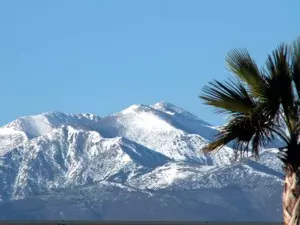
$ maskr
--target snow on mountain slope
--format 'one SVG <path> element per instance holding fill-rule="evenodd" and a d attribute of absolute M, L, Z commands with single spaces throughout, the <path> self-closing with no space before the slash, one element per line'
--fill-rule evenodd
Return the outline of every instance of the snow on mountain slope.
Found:
<path fill-rule="evenodd" d="M 197 174 L 205 174 L 211 171 L 218 169 L 218 167 L 214 166 L 206 166 L 184 163 L 180 163 L 174 162 L 176 163 L 170 163 L 163 165 L 148 173 L 140 176 L 134 179 L 129 179 L 126 184 L 132 186 L 136 186 L 142 189 L 149 190 L 166 189 L 171 187 L 175 184 L 181 181 L 184 181 L 189 179 Z"/>
<path fill-rule="evenodd" d="M 83 127 L 88 127 L 93 125 L 97 123 L 101 118 L 95 115 L 84 113 L 86 114 L 66 114 L 59 112 L 51 112 L 49 113 L 45 113 L 38 115 L 28 116 L 19 118 L 12 122 L 4 126 L 4 128 L 9 128 L 20 131 L 24 132 L 30 140 L 31 139 L 46 134 L 50 132 L 54 129 L 59 127 L 63 125 L 67 125 Z"/>
<path fill-rule="evenodd" d="M 208 142 L 213 139 L 217 131 L 208 124 L 202 121 L 191 114 L 186 112 L 179 108 L 177 108 L 169 103 L 158 103 L 152 106 L 140 105 L 134 105 L 116 114 L 102 119 L 99 123 L 98 131 L 105 137 L 112 137 L 121 136 L 138 143 L 163 154 L 170 158 L 179 161 L 192 161 L 200 163 L 217 164 L 230 163 L 230 160 L 233 156 L 233 151 L 229 149 L 224 151 L 224 149 L 211 156 L 204 154 L 201 150 Z"/>
<path fill-rule="evenodd" d="M 148 173 L 135 178 L 130 179 L 127 183 L 133 186 L 137 186 L 144 189 L 163 189 L 171 187 L 180 189 L 182 187 L 190 189 L 211 188 L 222 188 L 234 185 L 235 186 L 241 186 L 246 188 L 253 189 L 259 184 L 260 187 L 268 188 L 276 184 L 280 186 L 283 181 L 283 172 L 280 168 L 279 159 L 272 163 L 271 162 L 275 157 L 273 150 L 266 150 L 263 155 L 264 157 L 257 161 L 246 159 L 243 161 L 236 162 L 230 165 L 218 166 L 207 166 L 195 165 L 187 163 L 169 163 L 161 166 Z"/>
<path fill-rule="evenodd" d="M 84 113 L 86 114 L 66 114 L 59 112 L 52 112 L 48 113 L 43 113 L 39 115 L 28 116 L 19 118 L 4 126 L 0 128 L 0 156 L 5 154 L 19 145 L 24 143 L 29 140 L 46 134 L 52 131 L 53 129 L 58 128 L 64 125 L 70 125 L 74 127 L 81 127 L 89 129 L 92 129 L 92 126 L 95 126 L 101 118 L 95 115 Z"/>
<path fill-rule="evenodd" d="M 5 154 L 10 150 L 14 148 L 28 140 L 28 139 L 25 133 L 21 131 L 10 128 L 0 128 L 0 156 L 4 155 Z"/>
<path fill-rule="evenodd" d="M 115 114 L 104 118 L 89 114 L 67 114 L 56 112 L 24 117 L 18 119 L 0 129 L 0 219 L 108 219 L 141 220 L 241 220 L 281 220 L 281 194 L 283 173 L 280 160 L 276 158 L 276 149 L 263 150 L 258 162 L 250 158 L 242 161 L 232 162 L 234 155 L 232 148 L 226 147 L 217 152 L 206 154 L 200 149 L 213 139 L 218 130 L 214 127 L 181 108 L 165 102 L 160 102 L 150 106 L 142 105 L 134 105 Z"/>
<path fill-rule="evenodd" d="M 89 114 L 66 114 L 58 112 L 48 113 L 32 116 L 22 117 L 1 128 L 0 129 L 0 139 L 11 138 L 12 135 L 6 137 L 1 134 L 1 130 L 11 130 L 16 140 L 5 144 L 4 141 L 1 143 L 0 154 L 4 154 L 10 150 L 27 141 L 44 135 L 64 125 L 68 125 L 98 132 L 104 137 L 112 138 L 119 137 L 124 137 L 130 140 L 160 153 L 175 160 L 188 161 L 192 161 L 200 163 L 217 164 L 230 163 L 230 158 L 234 157 L 232 151 L 223 151 L 223 150 L 212 156 L 208 156 L 201 151 L 202 147 L 212 140 L 217 131 L 207 123 L 199 119 L 195 116 L 169 103 L 160 102 L 152 106 L 140 105 L 134 105 L 114 115 L 103 118 Z M 16 133 L 23 136 L 16 136 Z"/>
<path fill-rule="evenodd" d="M 2 185 L 0 191 L 3 200 L 8 199 L 17 199 L 36 194 L 55 188 L 64 188 L 74 186 L 91 184 L 103 180 L 120 181 L 125 180 L 129 177 L 138 175 L 147 172 L 152 169 L 169 161 L 167 157 L 123 138 L 112 138 L 110 139 L 102 138 L 99 133 L 92 131 L 79 130 L 69 126 L 64 126 L 44 135 L 31 140 L 19 146 L 3 156 L 0 160 L 0 181 Z"/>
<path fill-rule="evenodd" d="M 273 150 L 265 150 L 260 160 L 256 161 L 249 159 L 245 159 L 244 162 L 236 162 L 231 165 L 219 166 L 205 166 L 193 165 L 185 163 L 169 163 L 159 167 L 149 173 L 130 179 L 127 184 L 131 186 L 139 187 L 143 190 L 162 193 L 176 195 L 178 201 L 183 205 L 187 204 L 191 201 L 197 202 L 197 206 L 193 210 L 201 209 L 201 205 L 215 206 L 229 210 L 228 218 L 219 211 L 214 209 L 215 218 L 219 218 L 223 221 L 227 220 L 238 221 L 238 217 L 242 217 L 244 221 L 262 221 L 266 220 L 273 221 L 277 221 L 281 220 L 281 197 L 284 175 L 278 162 L 270 163 L 276 156 Z M 208 213 L 203 212 L 203 216 L 208 220 L 212 220 Z M 246 214 L 247 210 L 251 216 L 249 220 Z M 261 216 L 259 212 L 264 212 Z"/>
<path fill-rule="evenodd" d="M 201 135 L 201 136 L 210 141 L 214 139 L 214 137 L 217 133 L 217 130 L 210 124 L 200 119 L 194 115 L 179 107 L 167 102 L 159 102 L 151 106 L 154 109 L 158 110 L 171 116 L 171 122 L 174 127 L 181 129 L 188 133 L 193 133 Z"/>
<path fill-rule="evenodd" d="M 271 169 L 280 173 L 283 173 L 283 162 L 277 157 L 278 153 L 278 149 L 266 149 L 261 152 L 258 160 L 256 161 L 259 163 L 260 163 L 265 166 Z"/>

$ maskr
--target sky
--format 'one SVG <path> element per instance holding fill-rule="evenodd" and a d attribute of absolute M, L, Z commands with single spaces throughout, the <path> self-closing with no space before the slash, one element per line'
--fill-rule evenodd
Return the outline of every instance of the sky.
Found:
<path fill-rule="evenodd" d="M 230 75 L 224 64 L 226 53 L 233 48 L 247 48 L 259 65 L 263 64 L 267 55 L 281 42 L 291 42 L 299 36 L 300 0 L 253 0 L 249 1 L 233 0 L 125 0 L 79 0 L 25 0 L 1 0 L 0 5 L 0 96 L 1 104 L 0 125 L 4 125 L 18 117 L 52 111 L 59 111 L 67 113 L 78 113 L 87 112 L 103 116 L 117 112 L 133 104 L 153 104 L 159 101 L 167 101 L 184 108 L 204 120 L 215 125 L 223 123 L 224 119 L 202 103 L 198 97 L 204 85 L 213 79 L 226 80 Z"/>

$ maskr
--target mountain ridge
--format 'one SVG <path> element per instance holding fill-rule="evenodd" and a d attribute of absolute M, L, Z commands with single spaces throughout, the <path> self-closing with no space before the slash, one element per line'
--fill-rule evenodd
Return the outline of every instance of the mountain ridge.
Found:
<path fill-rule="evenodd" d="M 134 220 L 140 218 L 156 220 L 164 218 L 161 212 L 165 212 L 165 219 L 171 218 L 171 208 L 178 214 L 177 219 L 191 220 L 195 219 L 210 220 L 214 218 L 210 211 L 218 205 L 219 210 L 214 216 L 223 220 L 228 220 L 222 210 L 229 210 L 239 220 L 271 220 L 280 207 L 279 193 L 282 186 L 283 173 L 281 169 L 281 162 L 276 157 L 276 150 L 271 149 L 262 151 L 261 158 L 255 162 L 251 157 L 234 163 L 234 150 L 227 146 L 211 154 L 204 153 L 201 149 L 216 137 L 218 129 L 183 109 L 167 102 L 159 102 L 151 105 L 136 104 L 106 117 L 86 113 L 76 114 L 67 114 L 59 112 L 51 112 L 19 118 L 0 128 L 0 208 L 6 208 L 0 214 L 0 218 L 36 218 L 41 219 L 46 218 L 47 207 L 51 207 L 52 219 L 72 219 L 77 213 L 91 219 L 104 219 L 109 218 Z M 30 202 L 31 200 L 43 204 L 45 208 L 36 217 L 25 207 L 34 207 Z M 17 214 L 14 209 L 20 201 L 26 203 Z M 84 207 L 86 214 L 79 212 L 82 202 L 88 201 Z M 128 212 L 119 217 L 115 214 L 120 210 Z M 65 202 L 67 208 L 59 208 L 60 201 Z M 128 207 L 127 202 L 136 202 L 137 206 Z M 149 202 L 149 207 L 141 206 L 141 202 Z M 159 205 L 160 211 L 155 210 L 155 204 Z M 266 215 L 261 214 L 259 210 L 266 210 Z M 82 193 L 86 193 L 83 198 L 78 198 Z M 191 212 L 182 209 L 186 206 Z M 265 199 L 266 203 L 262 203 L 260 199 Z M 240 198 L 233 194 L 240 193 Z M 138 195 L 140 200 L 133 200 Z M 168 204 L 169 210 L 163 206 Z M 154 213 L 146 213 L 147 209 Z M 184 196 L 185 191 L 190 197 Z M 204 212 L 197 212 L 200 208 Z M 140 214 L 133 213 L 138 210 Z M 176 210 L 182 210 L 183 214 Z M 102 201 L 101 196 L 106 200 Z"/>

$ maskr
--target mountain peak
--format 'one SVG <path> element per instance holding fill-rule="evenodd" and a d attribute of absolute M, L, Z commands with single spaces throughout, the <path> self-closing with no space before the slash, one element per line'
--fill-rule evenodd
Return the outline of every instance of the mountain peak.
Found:
<path fill-rule="evenodd" d="M 75 114 L 67 114 L 57 111 L 51 112 L 45 112 L 40 114 L 21 117 L 4 126 L 3 128 L 9 128 L 18 131 L 24 132 L 30 140 L 31 139 L 40 136 L 50 132 L 54 129 L 60 127 L 64 125 L 78 126 L 87 127 L 94 124 L 98 122 L 101 118 L 95 115 L 87 113 Z"/>
<path fill-rule="evenodd" d="M 199 118 L 181 107 L 175 105 L 169 102 L 165 101 L 161 101 L 159 102 L 158 102 L 153 105 L 151 105 L 151 107 L 157 110 L 161 111 L 170 115 L 175 115 L 187 116 L 195 120 L 200 120 Z M 201 120 L 203 124 L 209 125 L 208 123 Z"/>
<path fill-rule="evenodd" d="M 162 106 L 167 106 L 178 107 L 173 104 L 167 101 L 162 100 L 157 102 L 153 105 Z"/>
<path fill-rule="evenodd" d="M 134 104 L 125 109 L 120 112 L 125 114 L 130 113 L 141 111 L 156 110 L 162 111 L 164 112 L 172 115 L 176 113 L 177 114 L 181 114 L 183 113 L 192 115 L 182 108 L 171 103 L 166 101 L 160 101 L 152 105 L 138 104 Z"/>
<path fill-rule="evenodd" d="M 181 108 L 167 101 L 160 101 L 152 105 L 154 107 L 162 107 L 177 108 Z"/>
<path fill-rule="evenodd" d="M 137 112 L 142 110 L 146 110 L 150 108 L 149 106 L 142 104 L 134 104 L 132 105 L 127 108 L 124 109 L 119 113 L 124 114 L 128 114 Z"/>
<path fill-rule="evenodd" d="M 64 113 L 59 111 L 47 111 L 49 112 L 44 112 L 40 114 L 34 115 L 29 115 L 32 116 L 42 115 L 47 116 L 60 117 L 64 117 L 68 115 Z"/>
<path fill-rule="evenodd" d="M 172 114 L 176 113 L 177 114 L 186 114 L 193 115 L 184 109 L 169 102 L 165 101 L 161 101 L 159 102 L 158 102 L 153 105 L 151 105 L 152 108 L 163 111 L 168 112 Z"/>

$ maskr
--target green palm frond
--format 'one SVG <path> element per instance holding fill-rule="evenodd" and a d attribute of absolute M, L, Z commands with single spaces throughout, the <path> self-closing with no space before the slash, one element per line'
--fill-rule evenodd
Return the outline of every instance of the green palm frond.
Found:
<path fill-rule="evenodd" d="M 256 113 L 258 114 L 262 114 L 263 115 L 271 120 L 277 119 L 277 115 L 279 114 L 281 103 L 281 96 L 279 90 L 278 92 L 278 87 L 279 83 L 268 77 L 265 78 L 266 82 L 266 85 L 264 89 L 261 89 L 261 97 L 259 103 L 259 104 L 256 109 Z"/>
<path fill-rule="evenodd" d="M 284 44 L 280 44 L 268 57 L 266 63 L 267 71 L 269 76 L 272 77 L 281 76 L 285 76 L 289 77 L 289 63 L 288 65 L 289 59 L 289 48 L 288 46 Z"/>
<path fill-rule="evenodd" d="M 290 131 L 292 131 L 294 126 L 297 119 L 297 115 L 295 103 L 295 99 L 293 87 L 293 79 L 291 74 L 291 70 L 289 62 L 289 55 L 290 55 L 288 46 L 282 43 L 278 48 L 273 51 L 272 55 L 269 55 L 267 60 L 266 65 L 268 76 L 268 80 L 270 92 L 266 97 L 266 102 L 273 102 L 274 96 L 279 97 L 285 116 L 287 120 Z"/>
<path fill-rule="evenodd" d="M 278 111 L 278 105 L 274 106 L 266 103 L 256 101 L 249 95 L 248 91 L 240 81 L 236 80 L 229 80 L 231 81 L 221 83 L 217 81 L 211 82 L 210 85 L 203 88 L 203 93 L 200 97 L 206 104 L 217 108 L 218 112 L 230 114 L 232 118 L 226 126 L 224 126 L 218 135 L 216 140 L 207 145 L 204 150 L 209 151 L 220 148 L 229 143 L 233 142 L 235 146 L 235 149 L 242 151 L 248 151 L 250 148 L 256 156 L 260 146 L 264 146 L 272 137 L 272 129 L 275 125 L 273 122 L 274 115 L 273 111 Z"/>
<path fill-rule="evenodd" d="M 272 139 L 273 137 L 272 133 L 272 129 L 273 123 L 266 120 L 261 119 L 263 118 L 258 119 L 254 117 L 252 118 L 248 116 L 241 115 L 233 118 L 228 124 L 223 127 L 218 135 L 216 140 L 207 145 L 204 149 L 206 151 L 212 151 L 222 147 L 230 142 L 233 142 L 235 149 L 243 152 L 251 150 L 255 155 L 258 155 L 259 149 L 260 147 L 264 147 L 266 143 Z"/>
<path fill-rule="evenodd" d="M 203 89 L 203 95 L 199 96 L 203 101 L 204 99 L 205 104 L 216 107 L 218 112 L 223 113 L 249 113 L 252 108 L 254 107 L 255 103 L 253 99 L 249 96 L 247 91 L 243 85 L 238 81 L 234 82 L 233 80 L 231 80 L 222 83 L 218 81 L 209 82 L 210 86 L 205 86 Z"/>
<path fill-rule="evenodd" d="M 231 71 L 236 76 L 241 80 L 245 82 L 251 91 L 253 96 L 256 97 L 260 97 L 260 93 L 261 89 L 264 89 L 265 83 L 264 77 L 261 74 L 256 63 L 251 57 L 247 50 L 245 49 L 240 50 L 234 49 L 228 53 L 226 60 L 228 67 Z"/>

